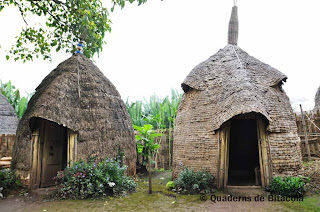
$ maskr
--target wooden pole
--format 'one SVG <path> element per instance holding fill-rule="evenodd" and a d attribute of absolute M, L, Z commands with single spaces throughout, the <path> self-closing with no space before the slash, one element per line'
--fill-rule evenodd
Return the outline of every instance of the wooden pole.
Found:
<path fill-rule="evenodd" d="M 148 173 L 149 175 L 149 194 L 152 194 L 152 188 L 151 173 L 151 155 L 149 150 L 149 158 L 148 156 L 149 161 L 148 159 L 149 167 Z"/>
<path fill-rule="evenodd" d="M 301 113 L 302 122 L 304 131 L 305 142 L 305 146 L 308 156 L 308 161 L 312 160 L 311 159 L 310 149 L 309 147 L 308 138 L 306 126 L 305 122 L 304 115 L 301 103 L 300 105 Z"/>

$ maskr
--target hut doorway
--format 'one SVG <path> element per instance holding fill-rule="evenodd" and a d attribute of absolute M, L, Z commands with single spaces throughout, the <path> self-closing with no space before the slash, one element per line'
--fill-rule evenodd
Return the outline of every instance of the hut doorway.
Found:
<path fill-rule="evenodd" d="M 31 120 L 31 126 L 35 127 L 32 133 L 32 167 L 30 187 L 33 189 L 37 188 L 48 187 L 54 185 L 54 177 L 57 175 L 58 171 L 64 170 L 64 168 L 68 166 L 68 161 L 74 161 L 74 156 L 76 144 L 76 134 L 70 130 L 54 122 L 39 118 L 36 118 Z"/>
<path fill-rule="evenodd" d="M 48 121 L 43 119 L 42 124 L 40 131 L 41 140 L 40 144 L 41 160 L 40 183 L 40 187 L 46 187 L 54 185 L 54 178 L 58 172 L 64 169 L 67 165 L 67 129 L 64 127 L 53 122 Z"/>
<path fill-rule="evenodd" d="M 236 119 L 232 120 L 231 119 L 230 139 L 229 156 L 228 185 L 235 185 L 239 186 L 246 185 L 256 185 L 256 179 L 255 170 L 259 165 L 259 156 L 257 128 L 257 124 L 255 119 Z"/>
<path fill-rule="evenodd" d="M 261 185 L 264 189 L 269 183 L 269 166 L 267 146 L 267 134 L 266 129 L 267 123 L 264 117 L 256 113 L 249 113 L 247 114 L 239 115 L 224 123 L 219 131 L 219 155 L 217 185 L 219 189 L 228 186 Z"/>

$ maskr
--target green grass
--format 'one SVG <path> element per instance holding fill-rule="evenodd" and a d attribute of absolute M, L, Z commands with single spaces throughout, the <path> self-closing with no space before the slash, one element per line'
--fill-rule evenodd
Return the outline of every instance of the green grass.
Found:
<path fill-rule="evenodd" d="M 97 199 L 75 200 L 70 199 L 61 201 L 54 199 L 47 201 L 36 201 L 31 204 L 26 203 L 15 211 L 28 212 L 40 211 L 41 212 L 45 211 L 49 212 L 52 211 L 59 212 L 66 211 L 70 212 L 77 211 L 148 211 L 205 211 L 212 210 L 212 206 L 217 211 L 229 210 L 236 208 L 240 211 L 293 211 L 320 212 L 320 195 L 314 195 L 305 197 L 303 202 L 270 202 L 266 201 L 262 203 L 248 202 L 227 203 L 229 202 L 212 203 L 209 199 L 205 202 L 200 201 L 200 195 L 185 195 L 179 194 L 169 191 L 165 188 L 166 183 L 171 180 L 172 172 L 162 172 L 158 171 L 153 173 L 152 180 L 153 194 L 148 194 L 148 176 L 144 175 L 140 177 L 139 185 L 136 192 L 123 197 L 106 197 Z M 226 196 L 229 194 L 227 190 L 223 190 L 213 193 L 218 196 Z M 248 190 L 245 195 L 251 195 L 250 191 Z M 0 204 L 0 208 L 4 205 Z"/>
<path fill-rule="evenodd" d="M 308 196 L 304 197 L 303 201 L 299 202 L 283 202 L 282 204 L 288 208 L 294 211 L 316 212 L 320 212 L 320 195 L 315 195 L 311 196 Z"/>

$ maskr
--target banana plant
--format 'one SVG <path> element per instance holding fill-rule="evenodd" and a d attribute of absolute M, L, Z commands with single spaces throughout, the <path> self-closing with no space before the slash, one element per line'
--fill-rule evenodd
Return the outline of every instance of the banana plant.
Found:
<path fill-rule="evenodd" d="M 30 99 L 34 93 L 34 92 L 27 95 L 27 97 L 21 97 L 19 89 L 16 89 L 15 86 L 12 85 L 11 81 L 4 83 L 0 80 L 0 93 L 4 95 L 7 99 L 14 109 L 14 110 L 20 120 L 26 110 Z"/>

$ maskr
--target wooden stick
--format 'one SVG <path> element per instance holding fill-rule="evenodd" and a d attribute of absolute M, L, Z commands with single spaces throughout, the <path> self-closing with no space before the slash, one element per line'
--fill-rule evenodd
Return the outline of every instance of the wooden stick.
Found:
<path fill-rule="evenodd" d="M 149 173 L 148 172 L 149 175 L 149 194 L 152 194 L 152 185 L 151 176 L 152 178 L 151 173 L 151 155 L 149 150 L 149 158 L 148 156 L 149 162 L 148 160 L 149 164 L 149 171 L 148 169 Z"/>
<path fill-rule="evenodd" d="M 304 135 L 305 139 L 305 146 L 308 156 L 308 161 L 312 160 L 311 159 L 310 149 L 309 147 L 308 138 L 306 126 L 305 122 L 304 115 L 302 108 L 302 106 L 300 103 L 301 115 L 302 121 L 305 137 Z"/>

